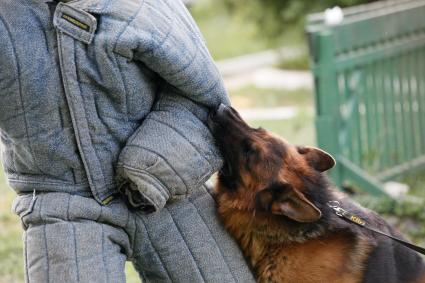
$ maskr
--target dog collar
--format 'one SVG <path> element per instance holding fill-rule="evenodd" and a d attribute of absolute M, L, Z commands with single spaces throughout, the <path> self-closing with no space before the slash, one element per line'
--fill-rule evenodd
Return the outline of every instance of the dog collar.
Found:
<path fill-rule="evenodd" d="M 366 220 L 357 215 L 346 210 L 341 207 L 339 201 L 330 201 L 326 204 L 332 209 L 333 209 L 335 214 L 341 218 L 347 221 L 355 224 L 368 230 L 373 232 L 387 237 L 401 244 L 402 245 L 419 253 L 425 255 L 425 248 L 418 246 L 383 232 L 375 228 L 369 226 Z"/>

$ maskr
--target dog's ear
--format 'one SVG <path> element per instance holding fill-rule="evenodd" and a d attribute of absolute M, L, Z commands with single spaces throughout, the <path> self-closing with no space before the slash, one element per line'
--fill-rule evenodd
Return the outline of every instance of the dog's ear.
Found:
<path fill-rule="evenodd" d="M 314 222 L 321 218 L 322 214 L 321 211 L 300 192 L 287 185 L 282 188 L 278 188 L 279 185 L 274 184 L 273 187 L 269 188 L 258 193 L 256 197 L 256 201 L 259 207 L 264 210 L 269 211 L 273 214 L 278 215 L 284 215 L 289 218 L 298 222 Z"/>
<path fill-rule="evenodd" d="M 313 147 L 304 147 L 298 146 L 297 149 L 298 153 L 300 153 L 305 158 L 309 165 L 319 172 L 323 172 L 328 170 L 332 168 L 336 163 L 334 158 L 328 153 L 320 149 Z"/>
<path fill-rule="evenodd" d="M 279 215 L 284 215 L 298 222 L 312 222 L 316 221 L 321 218 L 322 214 L 320 210 L 312 203 L 301 193 L 296 190 L 292 190 L 294 191 L 286 199 L 282 200 L 276 200 L 272 202 L 271 209 L 271 213 Z"/>

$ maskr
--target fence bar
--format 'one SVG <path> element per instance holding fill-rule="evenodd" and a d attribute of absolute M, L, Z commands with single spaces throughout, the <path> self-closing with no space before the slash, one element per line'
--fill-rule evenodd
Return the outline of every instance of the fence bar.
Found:
<path fill-rule="evenodd" d="M 373 194 L 384 194 L 383 183 L 391 179 L 425 167 L 425 20 L 425 1 L 415 0 L 385 1 L 346 10 L 346 17 L 340 25 L 328 26 L 324 23 L 323 16 L 318 14 L 310 16 L 307 31 L 312 62 L 312 69 L 315 79 L 315 92 L 317 116 L 316 121 L 318 145 L 333 154 L 336 158 L 338 165 L 331 175 L 336 185 L 353 184 Z"/>

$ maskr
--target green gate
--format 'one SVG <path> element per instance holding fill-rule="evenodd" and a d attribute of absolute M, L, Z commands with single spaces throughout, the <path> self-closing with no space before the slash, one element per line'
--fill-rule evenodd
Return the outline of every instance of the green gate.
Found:
<path fill-rule="evenodd" d="M 309 16 L 307 30 L 315 84 L 317 141 L 319 146 L 334 155 L 337 161 L 337 167 L 329 174 L 337 186 L 355 185 L 375 195 L 383 194 L 383 184 L 389 180 L 425 165 L 425 0 L 399 0 L 397 1 L 383 1 L 351 8 L 344 9 L 344 19 L 339 25 L 326 25 L 322 13 Z"/>

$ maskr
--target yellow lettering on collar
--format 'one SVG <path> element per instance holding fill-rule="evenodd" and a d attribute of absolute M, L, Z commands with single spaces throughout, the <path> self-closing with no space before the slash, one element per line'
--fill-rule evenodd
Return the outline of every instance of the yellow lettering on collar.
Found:
<path fill-rule="evenodd" d="M 86 24 L 66 14 L 62 14 L 62 18 L 74 25 L 86 31 L 89 31 L 90 29 L 89 25 Z"/>
<path fill-rule="evenodd" d="M 354 215 L 353 214 L 350 218 L 350 220 L 360 225 L 364 225 L 365 223 L 361 218 Z"/>

